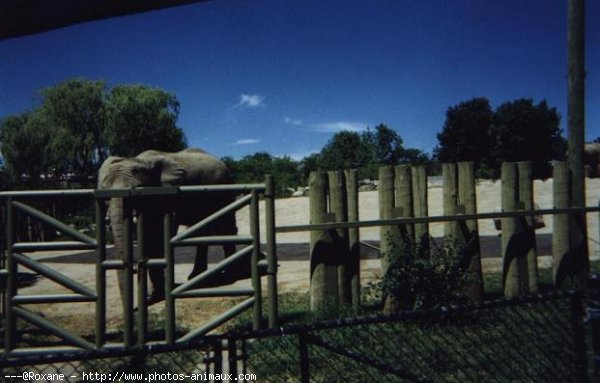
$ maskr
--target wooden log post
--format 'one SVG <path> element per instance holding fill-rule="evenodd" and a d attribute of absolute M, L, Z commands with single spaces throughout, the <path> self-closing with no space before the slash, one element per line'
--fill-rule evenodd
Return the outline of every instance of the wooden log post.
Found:
<path fill-rule="evenodd" d="M 539 284 L 537 258 L 537 251 L 535 231 L 534 220 L 533 216 L 521 217 L 521 221 L 524 232 L 524 239 L 527 243 L 528 249 L 526 256 L 527 270 L 527 280 L 528 282 L 527 291 L 534 294 L 539 292 Z M 534 208 L 532 162 L 518 162 L 517 165 L 519 177 L 519 201 L 523 210 L 533 210 Z"/>
<path fill-rule="evenodd" d="M 442 163 L 443 189 L 443 211 L 444 215 L 456 215 L 458 212 L 458 190 L 457 167 L 455 163 Z M 452 239 L 457 239 L 460 233 L 458 223 L 455 221 L 451 221 L 444 224 L 444 236 L 454 238 Z"/>
<path fill-rule="evenodd" d="M 378 189 L 379 199 L 380 219 L 393 219 L 394 217 L 395 202 L 394 187 L 394 169 L 390 166 L 387 166 L 379 168 L 379 185 Z M 380 233 L 380 247 L 382 256 L 381 263 L 382 274 L 385 275 L 389 266 L 388 254 L 394 243 L 399 243 L 399 229 L 395 226 L 382 226 Z"/>
<path fill-rule="evenodd" d="M 334 236 L 335 252 L 335 256 L 337 267 L 338 291 L 338 300 L 340 304 L 350 305 L 352 300 L 349 272 L 348 256 L 349 254 L 349 234 L 347 228 L 342 228 L 335 231 Z M 328 171 L 330 210 L 336 222 L 348 222 L 348 207 L 346 195 L 346 183 L 343 171 Z"/>
<path fill-rule="evenodd" d="M 523 291 L 523 274 L 526 274 L 526 259 L 521 256 L 522 248 L 522 244 L 518 235 L 521 230 L 520 226 L 519 219 L 514 217 L 506 217 L 501 219 L 502 232 L 501 237 L 501 244 L 503 263 L 503 270 L 504 294 L 507 299 L 518 297 Z M 517 166 L 515 162 L 506 162 L 502 164 L 501 172 L 502 186 L 502 212 L 513 212 L 519 209 L 518 197 L 519 193 Z M 525 260 L 524 265 L 522 260 Z"/>
<path fill-rule="evenodd" d="M 428 217 L 428 203 L 427 178 L 425 166 L 413 166 L 411 169 L 413 205 L 413 213 L 414 217 Z M 420 223 L 414 225 L 414 230 L 415 242 L 419 248 L 422 256 L 429 257 L 429 227 L 428 223 Z"/>
<path fill-rule="evenodd" d="M 478 223 L 476 219 L 459 222 L 459 240 L 466 244 L 465 253 L 469 258 L 468 272 L 471 282 L 469 287 L 466 292 L 468 297 L 475 302 L 479 302 L 483 301 L 483 282 Z M 477 214 L 475 170 L 474 172 L 474 162 L 460 162 L 458 165 L 458 205 L 465 214 Z"/>
<path fill-rule="evenodd" d="M 412 187 L 411 170 L 409 165 L 397 165 L 395 169 L 394 185 L 395 189 L 395 207 L 394 212 L 395 218 L 413 218 L 413 204 Z M 414 226 L 413 224 L 399 225 L 400 236 L 400 240 L 406 243 L 407 245 L 415 243 Z"/>
<path fill-rule="evenodd" d="M 553 279 L 555 287 L 562 287 L 567 288 L 570 287 L 563 283 L 568 275 L 568 269 L 567 264 L 569 249 L 569 214 L 554 214 L 553 219 L 552 250 L 553 260 Z M 553 204 L 555 209 L 569 208 L 569 170 L 567 162 L 555 162 L 553 170 Z"/>
<path fill-rule="evenodd" d="M 379 168 L 379 195 L 380 219 L 391 219 L 396 218 L 395 199 L 395 184 L 394 180 L 395 176 L 394 168 L 390 166 Z M 398 226 L 381 226 L 380 248 L 382 256 L 381 260 L 382 276 L 386 274 L 392 261 L 391 256 L 391 252 L 395 246 L 400 245 L 400 231 Z M 384 312 L 389 313 L 397 311 L 397 306 L 396 301 L 393 296 L 384 294 L 383 298 Z"/>
<path fill-rule="evenodd" d="M 313 230 L 310 234 L 310 250 L 311 254 L 310 265 L 310 307 L 311 311 L 317 311 L 338 303 L 338 273 L 335 256 L 336 251 L 332 234 L 325 230 Z M 310 224 L 330 222 L 332 217 L 327 212 L 327 195 L 325 173 L 319 171 L 310 173 L 309 182 Z"/>
<path fill-rule="evenodd" d="M 360 236 L 358 228 L 349 228 L 348 231 L 349 248 L 347 268 L 348 276 L 350 282 L 352 306 L 356 309 L 360 306 L 360 294 L 361 290 L 360 279 Z M 359 222 L 358 183 L 358 174 L 357 170 L 349 170 L 345 172 L 347 201 L 348 207 L 348 222 Z"/>
<path fill-rule="evenodd" d="M 568 27 L 567 31 L 568 53 L 567 65 L 568 69 L 567 119 L 568 131 L 568 161 L 570 173 L 570 207 L 584 207 L 586 203 L 583 158 L 585 130 L 585 0 L 568 0 Z M 568 260 L 569 268 L 561 267 L 573 280 L 572 288 L 582 291 L 587 291 L 587 281 L 590 268 L 589 264 L 586 217 L 584 213 L 570 214 L 569 235 L 570 248 Z"/>

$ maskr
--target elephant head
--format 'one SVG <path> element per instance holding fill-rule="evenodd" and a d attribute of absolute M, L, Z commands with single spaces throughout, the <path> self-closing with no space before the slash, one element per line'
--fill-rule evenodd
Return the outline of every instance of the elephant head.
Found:
<path fill-rule="evenodd" d="M 100 167 L 97 186 L 102 189 L 139 187 L 146 186 L 220 184 L 230 182 L 229 171 L 223 162 L 199 149 L 187 149 L 176 153 L 163 152 L 152 150 L 146 151 L 133 158 L 109 157 Z M 144 228 L 150 235 L 144 235 L 144 244 L 150 258 L 162 257 L 162 219 L 167 209 L 161 197 L 150 197 L 142 208 L 145 215 Z M 230 202 L 234 197 L 219 200 L 217 196 L 205 201 L 198 200 L 198 196 L 181 197 L 170 207 L 175 210 L 176 224 L 190 225 L 197 222 L 209 214 Z M 114 197 L 110 202 L 108 211 L 115 243 L 115 257 L 123 260 L 125 253 L 124 242 L 124 222 L 123 199 Z M 149 273 L 154 289 L 153 295 L 156 300 L 164 296 L 164 273 L 160 270 L 150 269 Z M 235 224 L 235 214 L 222 220 L 213 234 L 235 234 L 237 230 Z M 206 250 L 202 251 L 198 248 L 193 274 L 201 272 L 206 256 Z M 119 272 L 119 287 L 123 298 L 125 282 L 123 273 Z M 234 252 L 236 247 L 224 249 L 227 256 Z"/>

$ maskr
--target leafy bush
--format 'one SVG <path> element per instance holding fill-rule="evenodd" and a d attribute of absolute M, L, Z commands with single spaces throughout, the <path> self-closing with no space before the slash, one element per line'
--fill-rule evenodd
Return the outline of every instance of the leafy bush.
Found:
<path fill-rule="evenodd" d="M 391 242 L 390 251 L 381 255 L 389 260 L 389 267 L 380 284 L 383 295 L 393 297 L 395 306 L 399 309 L 408 310 L 416 310 L 444 305 L 464 303 L 467 299 L 465 289 L 471 279 L 467 272 L 469 261 L 469 254 L 466 247 L 454 239 L 445 239 L 441 245 L 437 245 L 432 241 L 430 247 L 430 255 L 427 254 L 426 247 L 430 243 L 421 243 L 415 244 L 408 241 L 399 243 Z"/>

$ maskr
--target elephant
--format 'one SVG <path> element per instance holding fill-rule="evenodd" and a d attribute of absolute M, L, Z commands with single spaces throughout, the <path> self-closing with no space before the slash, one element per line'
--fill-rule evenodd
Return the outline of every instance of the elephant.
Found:
<path fill-rule="evenodd" d="M 112 156 L 106 159 L 100 167 L 98 178 L 98 188 L 102 189 L 168 185 L 181 186 L 231 183 L 230 171 L 222 161 L 200 149 L 186 149 L 175 153 L 152 150 L 145 151 L 133 158 L 127 158 Z M 178 225 L 192 225 L 235 200 L 235 195 L 224 193 L 211 193 L 209 197 L 196 195 L 181 195 L 173 200 L 170 207 L 166 206 L 165 196 L 146 196 L 142 202 L 143 206 L 134 206 L 134 209 L 143 207 L 144 217 L 144 243 L 147 258 L 163 258 L 163 216 L 169 210 L 174 211 L 174 232 Z M 123 198 L 112 198 L 109 203 L 108 214 L 111 223 L 117 258 L 123 259 L 124 255 Z M 235 214 L 231 213 L 208 225 L 198 235 L 237 235 Z M 147 304 L 153 304 L 165 298 L 164 272 L 156 268 L 149 268 L 149 275 L 153 288 Z M 194 266 L 188 278 L 190 279 L 202 272 L 206 267 L 207 245 L 197 246 Z M 218 276 L 223 280 L 208 282 L 214 284 L 220 283 L 227 284 L 241 278 L 241 274 L 234 276 L 236 269 Z M 236 252 L 235 245 L 224 245 L 223 249 L 226 257 Z M 124 275 L 119 272 L 119 288 L 123 297 Z"/>
<path fill-rule="evenodd" d="M 585 170 L 585 175 L 591 178 L 600 177 L 600 143 L 592 142 L 594 143 L 585 143 L 584 148 L 583 159 Z"/>

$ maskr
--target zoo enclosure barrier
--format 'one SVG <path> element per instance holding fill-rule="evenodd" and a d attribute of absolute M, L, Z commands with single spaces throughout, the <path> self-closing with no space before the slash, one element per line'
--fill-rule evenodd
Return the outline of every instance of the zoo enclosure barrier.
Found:
<path fill-rule="evenodd" d="M 600 211 L 598 206 L 576 206 L 570 199 L 569 172 L 566 162 L 556 162 L 553 172 L 553 209 L 540 209 L 535 207 L 531 162 L 507 162 L 502 164 L 502 198 L 497 201 L 497 206 L 503 207 L 501 212 L 478 213 L 474 162 L 444 163 L 442 169 L 443 215 L 431 216 L 428 210 L 428 187 L 425 167 L 404 165 L 383 167 L 379 169 L 379 219 L 367 221 L 358 217 L 358 184 L 355 171 L 312 172 L 310 178 L 310 225 L 277 226 L 276 233 L 311 231 L 311 309 L 319 309 L 331 303 L 358 305 L 360 286 L 359 266 L 360 246 L 374 247 L 360 240 L 359 228 L 380 227 L 380 251 L 382 255 L 382 273 L 386 272 L 389 261 L 385 256 L 393 243 L 409 242 L 414 244 L 431 238 L 430 223 L 444 223 L 444 235 L 463 243 L 472 243 L 468 250 L 469 262 L 468 271 L 474 281 L 468 290 L 469 299 L 480 303 L 484 298 L 479 231 L 479 220 L 486 219 L 498 221 L 502 235 L 499 255 L 503 262 L 504 297 L 513 298 L 524 294 L 540 292 L 540 287 L 537 267 L 536 218 L 545 215 L 552 215 L 552 247 L 554 284 L 561 287 L 568 276 L 573 277 L 575 289 L 584 289 L 589 268 L 588 247 L 593 240 L 587 233 L 586 214 Z"/>
<path fill-rule="evenodd" d="M 268 322 L 271 327 L 277 325 L 276 256 L 274 229 L 274 187 L 272 177 L 267 177 L 266 183 L 242 185 L 215 185 L 98 190 L 73 190 L 0 192 L 3 207 L 4 243 L 0 266 L 0 274 L 6 281 L 6 287 L 2 292 L 4 336 L 3 353 L 18 354 L 19 334 L 16 320 L 24 320 L 61 339 L 66 346 L 89 350 L 107 347 L 106 320 L 106 271 L 116 269 L 125 273 L 125 308 L 123 314 L 123 342 L 124 346 L 141 345 L 148 341 L 147 284 L 147 268 L 154 267 L 165 269 L 166 315 L 164 326 L 165 343 L 187 342 L 203 335 L 249 308 L 253 308 L 253 328 L 262 328 L 263 309 L 260 276 L 266 274 L 269 307 Z M 168 199 L 184 195 L 197 195 L 222 192 L 245 194 L 232 203 L 200 221 L 182 233 L 172 236 L 171 231 L 171 211 L 164 214 L 164 236 L 164 259 L 146 259 L 144 246 L 136 246 L 134 259 L 133 211 L 131 202 L 150 196 L 163 196 Z M 106 228 L 106 201 L 112 198 L 122 198 L 125 206 L 124 234 L 125 259 L 107 259 L 106 230 L 98 229 L 94 238 L 79 231 L 28 204 L 33 199 L 86 197 L 95 207 L 95 228 Z M 174 285 L 174 249 L 179 246 L 224 244 L 244 244 L 244 248 L 179 287 Z M 247 296 L 246 300 L 177 339 L 175 317 L 175 300 L 193 297 L 216 297 L 221 296 Z M 74 304 L 81 302 L 95 302 L 95 335 L 93 341 L 60 327 L 24 306 L 46 303 L 65 303 Z M 86 250 L 96 252 L 94 289 L 22 253 L 48 250 Z M 194 282 L 218 272 L 247 256 L 251 257 L 251 286 L 236 288 L 223 287 L 209 288 L 194 288 Z M 233 213 L 246 205 L 250 206 L 250 233 L 226 236 L 195 236 L 198 230 L 226 213 Z M 54 241 L 23 242 L 15 238 L 14 225 L 16 213 L 30 215 L 58 231 L 70 240 Z M 23 266 L 69 289 L 68 293 L 46 295 L 20 294 L 18 283 L 18 269 Z M 261 248 L 259 224 L 259 195 L 265 197 L 266 247 L 266 260 L 260 260 Z M 138 238 L 143 235 L 143 208 L 138 210 Z M 134 309 L 134 276 L 137 272 L 138 306 Z M 47 352 L 47 348 L 41 346 L 36 352 Z M 24 353 L 29 354 L 37 350 L 25 349 Z"/>
<path fill-rule="evenodd" d="M 212 381 L 220 381 L 224 374 L 240 377 L 239 381 L 280 382 L 363 382 L 367 381 L 416 382 L 580 382 L 590 381 L 587 367 L 585 314 L 581 296 L 571 291 L 546 295 L 531 296 L 514 300 L 499 300 L 478 305 L 399 313 L 395 315 L 364 317 L 318 322 L 275 329 L 242 331 L 206 337 L 183 344 L 151 346 L 147 345 L 109 350 L 76 351 L 69 354 L 41 355 L 12 359 L 8 354 L 0 358 L 1 376 L 17 376 L 24 373 L 65 373 L 67 383 L 83 382 L 83 373 L 96 372 L 112 378 L 135 372 L 145 377 L 177 373 L 187 382 L 193 381 L 192 374 L 213 373 Z M 5 378 L 7 383 L 22 383 L 19 378 Z M 156 381 L 169 382 L 174 378 Z"/>

